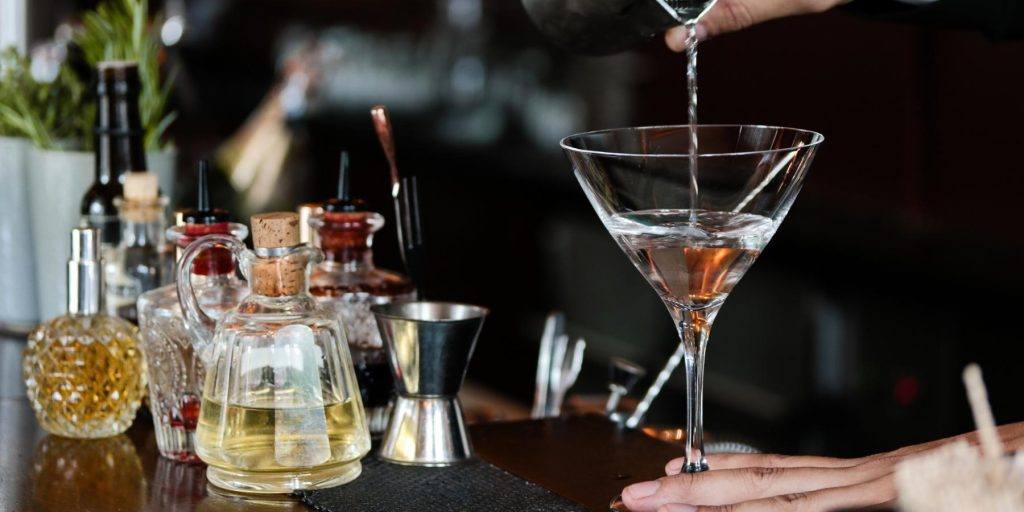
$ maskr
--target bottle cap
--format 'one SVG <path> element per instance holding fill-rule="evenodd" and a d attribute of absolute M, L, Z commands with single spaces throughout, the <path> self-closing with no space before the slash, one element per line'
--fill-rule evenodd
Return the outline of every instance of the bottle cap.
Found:
<path fill-rule="evenodd" d="M 311 244 L 315 246 L 319 246 L 319 238 L 317 232 L 310 223 L 313 218 L 323 214 L 323 203 L 317 202 L 312 203 L 303 203 L 297 206 L 297 212 L 300 218 L 300 243 Z"/>
<path fill-rule="evenodd" d="M 211 207 L 210 193 L 208 184 L 209 164 L 207 160 L 203 159 L 198 162 L 197 169 L 197 197 L 196 208 L 183 211 L 180 215 L 181 222 L 184 224 L 217 224 L 229 221 L 229 213 L 225 210 Z"/>
<path fill-rule="evenodd" d="M 347 151 L 343 150 L 340 155 L 339 175 L 337 197 L 330 199 L 322 204 L 323 212 L 335 213 L 344 212 L 357 212 L 366 210 L 366 204 L 363 200 L 356 198 L 351 198 L 349 191 L 350 186 L 349 167 L 349 155 Z"/>
<path fill-rule="evenodd" d="M 253 293 L 260 295 L 273 296 L 295 295 L 302 291 L 306 283 L 305 262 L 287 257 L 278 258 L 258 259 L 251 267 L 251 285 Z M 299 245 L 299 215 L 293 212 L 271 212 L 252 216 L 251 221 L 254 248 L 261 249 L 291 248 Z"/>
<path fill-rule="evenodd" d="M 132 61 L 101 61 L 97 66 L 98 77 L 97 84 L 97 93 L 102 96 L 111 94 L 124 95 L 134 95 L 139 93 L 141 86 L 137 63 Z"/>
<path fill-rule="evenodd" d="M 270 213 L 258 214 L 251 217 L 252 234 L 254 247 L 259 248 L 277 248 L 292 247 L 300 244 L 299 231 L 299 217 L 297 213 L 291 212 L 272 212 Z"/>
<path fill-rule="evenodd" d="M 89 315 L 97 314 L 102 309 L 103 289 L 100 229 L 94 228 L 72 228 L 71 233 L 71 253 L 67 266 L 67 304 L 69 313 Z"/>
<path fill-rule="evenodd" d="M 100 230 L 97 228 L 73 228 L 71 231 L 71 261 L 99 261 L 101 258 L 101 251 Z"/>
<path fill-rule="evenodd" d="M 151 202 L 157 199 L 159 195 L 159 189 L 157 177 L 155 174 L 148 172 L 130 172 L 125 175 L 125 180 L 123 186 L 123 196 L 125 200 L 139 202 Z"/>

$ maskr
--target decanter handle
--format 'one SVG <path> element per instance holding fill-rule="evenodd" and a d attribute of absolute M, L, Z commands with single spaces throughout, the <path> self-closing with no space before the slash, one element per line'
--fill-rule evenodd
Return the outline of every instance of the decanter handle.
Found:
<path fill-rule="evenodd" d="M 235 260 L 240 266 L 244 268 L 244 255 L 246 248 L 244 244 L 235 237 L 221 234 L 213 234 L 200 237 L 186 247 L 178 264 L 176 276 L 178 297 L 186 324 L 193 337 L 193 344 L 198 348 L 206 347 L 212 341 L 217 322 L 206 314 L 199 305 L 191 280 L 193 263 L 197 256 L 209 249 L 216 247 L 222 247 L 230 250 Z"/>

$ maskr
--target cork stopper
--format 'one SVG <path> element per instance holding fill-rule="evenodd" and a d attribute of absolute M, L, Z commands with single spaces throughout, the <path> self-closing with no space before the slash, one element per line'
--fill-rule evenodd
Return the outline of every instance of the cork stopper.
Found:
<path fill-rule="evenodd" d="M 302 292 L 306 284 L 305 257 L 297 254 L 278 257 L 261 258 L 252 265 L 252 288 L 254 293 L 265 296 L 278 296 L 295 295 Z M 255 247 L 267 249 L 292 247 L 300 245 L 299 232 L 299 214 L 292 212 L 274 212 L 251 216 L 252 235 Z"/>
<path fill-rule="evenodd" d="M 155 174 L 148 172 L 130 172 L 125 175 L 125 180 L 123 186 L 123 198 L 128 201 L 147 202 L 155 201 L 158 197 L 158 180 Z"/>
<path fill-rule="evenodd" d="M 300 244 L 299 214 L 292 212 L 273 212 L 271 213 L 258 214 L 251 217 L 251 223 L 254 248 L 275 248 L 292 247 Z"/>
<path fill-rule="evenodd" d="M 155 174 L 147 172 L 130 172 L 125 175 L 125 181 L 123 187 L 123 201 L 121 205 L 121 217 L 127 221 L 140 222 L 155 222 L 161 218 L 163 205 L 160 201 L 157 178 Z"/>
<path fill-rule="evenodd" d="M 252 289 L 255 294 L 274 297 L 281 296 L 297 295 L 303 291 L 306 282 L 305 261 L 296 256 L 288 256 L 284 257 L 261 259 L 252 264 Z"/>

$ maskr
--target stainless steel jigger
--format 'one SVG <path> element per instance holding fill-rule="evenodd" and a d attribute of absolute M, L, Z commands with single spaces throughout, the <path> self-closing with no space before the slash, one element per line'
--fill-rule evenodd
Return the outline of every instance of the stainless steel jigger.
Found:
<path fill-rule="evenodd" d="M 446 466 L 472 457 L 472 449 L 457 394 L 461 386 L 479 333 L 488 310 L 478 306 L 438 302 L 411 302 L 371 307 L 386 345 L 390 363 L 395 379 L 397 395 L 393 411 L 378 454 L 381 459 L 398 464 L 426 466 Z"/>

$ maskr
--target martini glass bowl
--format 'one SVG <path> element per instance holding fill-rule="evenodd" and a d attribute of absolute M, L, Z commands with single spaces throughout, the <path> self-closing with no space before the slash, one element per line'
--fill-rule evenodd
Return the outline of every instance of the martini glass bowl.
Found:
<path fill-rule="evenodd" d="M 729 293 L 765 247 L 792 206 L 823 136 L 811 131 L 780 127 L 749 125 L 680 125 L 602 130 L 569 136 L 561 141 L 580 185 L 605 227 L 663 301 L 677 328 L 680 343 L 633 414 L 626 421 L 626 427 L 637 428 L 651 403 L 680 362 L 685 366 L 687 395 L 687 434 L 685 440 L 685 473 L 708 470 L 704 452 L 702 416 L 704 356 L 712 325 Z M 691 129 L 696 131 L 700 150 L 694 159 L 689 153 Z"/>

